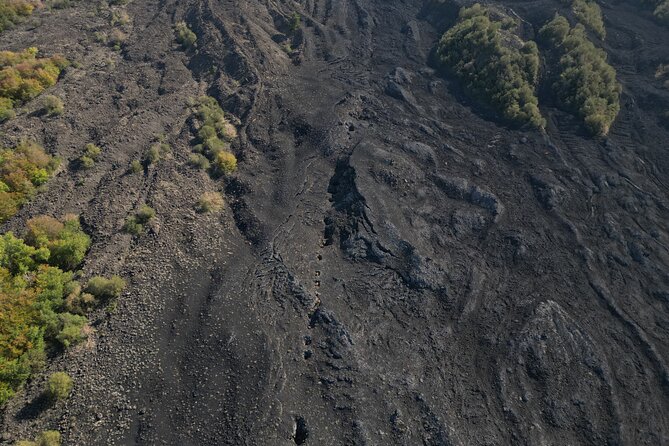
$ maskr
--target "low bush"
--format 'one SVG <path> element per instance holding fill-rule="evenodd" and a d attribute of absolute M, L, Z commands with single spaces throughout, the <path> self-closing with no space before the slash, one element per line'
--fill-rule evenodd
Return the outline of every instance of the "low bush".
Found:
<path fill-rule="evenodd" d="M 157 164 L 160 160 L 171 153 L 171 148 L 168 144 L 162 143 L 154 143 L 149 149 L 146 153 L 144 159 L 144 165 L 148 167 L 148 166 Z"/>
<path fill-rule="evenodd" d="M 512 32 L 515 22 L 508 17 L 491 19 L 489 10 L 476 3 L 473 7 L 461 9 L 457 23 L 442 36 L 437 49 L 437 56 L 442 65 L 461 81 L 468 93 L 491 105 L 509 122 L 516 125 L 528 125 L 539 128 L 545 127 L 545 121 L 540 112 L 535 92 L 538 80 L 539 60 L 538 49 L 534 42 L 526 42 Z"/>
<path fill-rule="evenodd" d="M 606 33 L 601 10 L 598 4 L 591 0 L 574 0 L 572 7 L 574 13 L 578 20 L 587 28 L 593 31 L 602 40 L 606 37 Z"/>
<path fill-rule="evenodd" d="M 138 212 L 134 215 L 129 217 L 126 221 L 124 226 L 124 230 L 129 233 L 136 236 L 143 234 L 145 231 L 145 225 L 149 223 L 156 215 L 155 210 L 145 204 L 140 207 Z"/>
<path fill-rule="evenodd" d="M 113 29 L 110 33 L 107 39 L 107 44 L 113 47 L 116 51 L 120 51 L 123 46 L 126 43 L 128 35 L 119 29 Z"/>
<path fill-rule="evenodd" d="M 97 276 L 90 279 L 87 284 L 85 291 L 96 298 L 103 302 L 113 299 L 118 298 L 121 294 L 126 285 L 125 281 L 120 276 L 113 276 L 109 279 L 99 276 Z"/>
<path fill-rule="evenodd" d="M 56 372 L 51 374 L 47 383 L 47 387 L 45 392 L 47 397 L 52 400 L 61 400 L 67 398 L 70 394 L 73 386 L 73 382 L 70 376 L 64 372 Z"/>
<path fill-rule="evenodd" d="M 205 192 L 200 197 L 196 206 L 197 211 L 202 213 L 213 212 L 218 212 L 223 208 L 224 204 L 224 200 L 221 194 L 217 192 Z"/>
<path fill-rule="evenodd" d="M 581 118 L 589 132 L 595 135 L 603 135 L 607 134 L 620 109 L 619 98 L 622 89 L 616 78 L 616 72 L 607 62 L 607 55 L 603 50 L 596 48 L 588 38 L 582 25 L 577 25 L 565 34 L 565 19 L 558 15 L 540 30 L 540 36 L 547 44 L 550 50 L 558 60 L 559 73 L 553 85 L 553 91 L 559 105 L 564 109 L 573 113 Z"/>
<path fill-rule="evenodd" d="M 216 99 L 211 97 L 202 97 L 197 100 L 195 111 L 200 125 L 197 131 L 197 144 L 194 148 L 195 153 L 189 160 L 190 164 L 196 167 L 209 169 L 213 175 L 229 175 L 235 172 L 237 165 L 237 159 L 230 151 L 230 142 L 238 137 L 236 128 L 228 120 Z"/>
<path fill-rule="evenodd" d="M 186 23 L 182 21 L 175 25 L 175 29 L 176 39 L 179 44 L 181 44 L 184 49 L 188 49 L 196 46 L 197 37 L 195 33 L 190 29 Z"/>
<path fill-rule="evenodd" d="M 36 438 L 36 442 L 37 446 L 61 446 L 61 434 L 57 431 L 44 431 Z"/>
<path fill-rule="evenodd" d="M 44 431 L 38 435 L 35 441 L 21 440 L 15 443 L 15 446 L 61 446 L 61 434 L 57 431 Z"/>
<path fill-rule="evenodd" d="M 59 97 L 52 95 L 47 95 L 43 97 L 42 115 L 51 116 L 56 116 L 61 115 L 64 111 L 64 105 L 62 101 Z"/>
<path fill-rule="evenodd" d="M 84 340 L 86 337 L 84 330 L 88 322 L 87 318 L 83 316 L 66 312 L 59 314 L 59 318 L 60 324 L 58 333 L 55 338 L 64 348 L 68 348 L 73 345 L 75 345 Z"/>
<path fill-rule="evenodd" d="M 85 146 L 83 155 L 78 159 L 79 166 L 84 169 L 89 169 L 94 167 L 95 163 L 99 158 L 102 152 L 102 149 L 94 144 L 89 143 Z"/>
<path fill-rule="evenodd" d="M 0 149 L 0 223 L 5 221 L 16 213 L 20 207 L 36 193 L 38 187 L 44 184 L 53 174 L 59 164 L 59 160 L 50 156 L 36 143 L 28 142 L 22 142 L 13 149 Z"/>
<path fill-rule="evenodd" d="M 296 12 L 291 15 L 289 28 L 291 32 L 295 32 L 300 28 L 301 24 L 301 15 Z"/>
<path fill-rule="evenodd" d="M 189 164 L 193 167 L 199 169 L 206 170 L 210 168 L 210 163 L 208 159 L 203 155 L 199 153 L 193 153 L 189 158 Z"/>
<path fill-rule="evenodd" d="M 141 162 L 137 160 L 133 160 L 131 163 L 130 168 L 130 172 L 135 173 L 139 173 L 143 171 L 143 167 Z"/>

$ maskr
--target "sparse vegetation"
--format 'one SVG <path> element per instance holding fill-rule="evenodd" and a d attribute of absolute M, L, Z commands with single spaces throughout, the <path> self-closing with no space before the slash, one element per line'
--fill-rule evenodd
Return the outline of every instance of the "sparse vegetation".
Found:
<path fill-rule="evenodd" d="M 203 170 L 206 170 L 210 168 L 210 163 L 208 159 L 203 155 L 199 153 L 193 153 L 189 158 L 189 163 L 192 167 Z"/>
<path fill-rule="evenodd" d="M 146 153 L 144 159 L 144 166 L 148 167 L 149 166 L 157 164 L 163 158 L 171 153 L 171 149 L 169 145 L 164 143 L 154 143 L 149 149 Z"/>
<path fill-rule="evenodd" d="M 83 155 L 78 160 L 80 168 L 88 169 L 94 167 L 95 163 L 99 158 L 102 152 L 102 149 L 94 144 L 89 143 L 85 146 Z"/>
<path fill-rule="evenodd" d="M 192 48 L 196 46 L 197 37 L 195 33 L 191 30 L 185 22 L 181 21 L 175 25 L 175 29 L 176 39 L 179 44 L 181 44 L 184 49 L 188 49 Z"/>
<path fill-rule="evenodd" d="M 46 347 L 66 348 L 84 339 L 87 319 L 80 315 L 70 313 L 68 303 L 82 300 L 81 287 L 74 279 L 74 269 L 79 265 L 90 242 L 89 237 L 82 232 L 77 218 L 70 216 L 60 220 L 45 216 L 29 220 L 28 229 L 24 239 L 18 238 L 10 232 L 0 236 L 0 406 L 6 402 L 30 375 L 33 370 L 40 367 L 44 360 Z"/>
<path fill-rule="evenodd" d="M 61 400 L 67 398 L 70 394 L 73 386 L 73 382 L 70 376 L 64 372 L 56 372 L 51 374 L 47 383 L 46 394 L 49 399 L 54 400 Z"/>
<path fill-rule="evenodd" d="M 90 279 L 86 285 L 85 292 L 93 296 L 100 301 L 105 302 L 119 297 L 126 285 L 125 281 L 120 276 L 113 276 L 109 279 L 99 276 L 95 276 Z"/>
<path fill-rule="evenodd" d="M 61 446 L 61 434 L 57 431 L 45 431 L 38 435 L 35 441 L 21 440 L 16 443 L 15 442 L 15 446 Z"/>
<path fill-rule="evenodd" d="M 154 209 L 145 204 L 140 207 L 138 212 L 134 215 L 129 217 L 126 221 L 124 228 L 125 231 L 133 235 L 138 236 L 145 232 L 145 227 L 149 222 L 155 218 L 156 213 Z"/>
<path fill-rule="evenodd" d="M 216 99 L 209 97 L 202 97 L 197 100 L 196 107 L 196 115 L 200 124 L 197 134 L 198 143 L 193 150 L 197 153 L 188 161 L 195 167 L 208 168 L 213 175 L 229 175 L 235 172 L 237 167 L 237 161 L 235 155 L 230 152 L 230 142 L 237 138 L 237 129 L 226 118 Z M 204 163 L 203 156 L 209 163 Z"/>
<path fill-rule="evenodd" d="M 606 32 L 602 16 L 601 9 L 598 4 L 591 0 L 574 0 L 572 7 L 574 14 L 583 25 L 594 32 L 600 39 L 604 39 L 606 35 Z"/>
<path fill-rule="evenodd" d="M 120 51 L 123 46 L 127 40 L 127 34 L 120 30 L 115 28 L 110 33 L 107 39 L 107 44 L 113 47 L 115 51 Z"/>
<path fill-rule="evenodd" d="M 516 125 L 528 124 L 541 129 L 546 123 L 540 112 L 535 91 L 538 80 L 539 60 L 538 49 L 534 42 L 525 42 L 512 32 L 516 22 L 510 19 L 491 19 L 488 9 L 476 4 L 471 7 L 462 9 L 457 23 L 442 36 L 438 48 L 438 57 L 441 63 L 455 75 L 463 84 L 468 92 L 491 105 L 500 112 L 505 120 Z"/>
<path fill-rule="evenodd" d="M 663 87 L 667 89 L 669 89 L 669 64 L 662 64 L 658 66 L 658 67 L 655 74 L 655 78 L 659 80 L 663 83 Z"/>
<path fill-rule="evenodd" d="M 4 222 L 16 213 L 20 207 L 36 193 L 38 187 L 44 184 L 53 174 L 59 164 L 58 160 L 50 156 L 36 143 L 28 142 L 23 142 L 13 149 L 0 149 L 0 222 Z"/>
<path fill-rule="evenodd" d="M 0 4 L 0 32 L 5 30 L 29 16 L 30 16 L 35 8 L 41 6 L 41 1 L 37 0 L 3 0 Z"/>
<path fill-rule="evenodd" d="M 218 212 L 223 208 L 224 204 L 224 200 L 221 194 L 217 192 L 206 192 L 201 195 L 198 201 L 196 208 L 199 212 L 203 213 L 212 212 Z"/>
<path fill-rule="evenodd" d="M 42 115 L 51 116 L 56 116 L 61 115 L 64 111 L 64 105 L 62 101 L 59 97 L 52 95 L 47 95 L 43 97 Z"/>
<path fill-rule="evenodd" d="M 135 173 L 139 173 L 143 171 L 143 167 L 141 162 L 137 160 L 133 160 L 131 163 L 130 168 L 130 172 Z"/>
<path fill-rule="evenodd" d="M 615 71 L 607 62 L 607 55 L 603 50 L 596 48 L 588 38 L 582 25 L 567 29 L 569 25 L 563 17 L 558 15 L 548 23 L 540 30 L 540 35 L 558 60 L 559 75 L 553 85 L 554 94 L 560 106 L 582 118 L 586 127 L 592 134 L 599 135 L 607 134 L 620 109 L 619 98 L 621 87 L 617 81 Z"/>
<path fill-rule="evenodd" d="M 301 24 L 301 16 L 299 13 L 295 12 L 291 15 L 290 22 L 290 31 L 294 33 L 295 32 L 300 28 Z"/>
<path fill-rule="evenodd" d="M 11 119 L 14 115 L 13 109 L 16 105 L 20 105 L 37 96 L 46 89 L 56 84 L 61 72 L 69 64 L 62 56 L 55 56 L 48 58 L 37 58 L 38 48 L 31 47 L 22 52 L 0 51 L 0 120 Z"/>

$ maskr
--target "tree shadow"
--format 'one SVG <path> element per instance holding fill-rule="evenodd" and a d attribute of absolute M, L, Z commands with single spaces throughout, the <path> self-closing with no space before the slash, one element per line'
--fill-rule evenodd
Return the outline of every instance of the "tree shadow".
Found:
<path fill-rule="evenodd" d="M 30 403 L 25 406 L 17 413 L 16 418 L 19 420 L 32 420 L 37 418 L 44 410 L 48 409 L 52 405 L 52 401 L 45 393 L 41 393 L 41 394 L 35 397 Z"/>

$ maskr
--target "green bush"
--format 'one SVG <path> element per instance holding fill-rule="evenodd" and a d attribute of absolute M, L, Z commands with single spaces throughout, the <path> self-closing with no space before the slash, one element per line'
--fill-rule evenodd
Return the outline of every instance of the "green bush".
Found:
<path fill-rule="evenodd" d="M 237 130 L 228 120 L 216 99 L 211 97 L 202 97 L 197 100 L 196 107 L 196 116 L 200 122 L 200 126 L 197 132 L 197 138 L 198 144 L 194 147 L 194 151 L 201 152 L 192 155 L 189 161 L 192 166 L 207 169 L 214 175 L 229 175 L 236 171 L 237 165 L 237 159 L 229 150 L 231 141 L 237 138 Z"/>
<path fill-rule="evenodd" d="M 565 35 L 555 30 L 564 30 L 564 18 L 557 16 L 540 30 L 540 36 L 549 43 L 551 52 L 557 54 L 558 60 L 559 75 L 552 88 L 558 103 L 562 108 L 575 114 L 581 118 L 589 132 L 596 135 L 603 135 L 607 134 L 620 109 L 619 98 L 622 89 L 616 78 L 616 72 L 607 62 L 607 55 L 603 50 L 596 48 L 588 38 L 582 25 L 577 25 Z"/>
<path fill-rule="evenodd" d="M 61 434 L 57 431 L 44 431 L 38 436 L 36 440 L 37 446 L 61 446 Z"/>
<path fill-rule="evenodd" d="M 66 398 L 70 395 L 73 385 L 72 380 L 68 374 L 64 372 L 55 372 L 48 378 L 46 393 L 47 397 L 53 400 L 61 400 Z"/>
<path fill-rule="evenodd" d="M 84 340 L 86 336 L 84 332 L 84 327 L 88 324 L 88 319 L 84 316 L 67 313 L 61 313 L 59 316 L 61 326 L 60 330 L 56 336 L 56 340 L 65 348 L 75 345 Z"/>
<path fill-rule="evenodd" d="M 102 149 L 94 144 L 89 143 L 85 146 L 83 155 L 79 159 L 79 164 L 81 168 L 87 169 L 92 168 L 99 159 L 102 152 Z"/>
<path fill-rule="evenodd" d="M 197 211 L 202 213 L 213 212 L 218 212 L 223 208 L 224 204 L 224 200 L 221 194 L 217 192 L 205 192 L 200 197 L 196 206 Z"/>
<path fill-rule="evenodd" d="M 156 215 L 155 210 L 145 204 L 140 207 L 138 212 L 134 215 L 129 217 L 126 221 L 124 228 L 125 231 L 133 235 L 140 235 L 144 233 L 145 229 L 145 225 L 151 221 Z"/>
<path fill-rule="evenodd" d="M 459 79 L 469 93 L 488 103 L 501 113 L 505 120 L 516 125 L 528 124 L 537 128 L 544 128 L 545 122 L 538 107 L 538 100 L 535 92 L 538 80 L 539 56 L 535 42 L 526 42 L 508 29 L 514 20 L 490 19 L 489 10 L 476 3 L 473 7 L 461 9 L 457 23 L 443 35 L 438 45 L 437 54 L 439 62 Z"/>
<path fill-rule="evenodd" d="M 182 45 L 183 48 L 188 49 L 196 46 L 197 37 L 195 33 L 190 29 L 186 23 L 182 21 L 175 25 L 175 29 L 176 39 L 178 43 Z"/>
<path fill-rule="evenodd" d="M 606 35 L 606 32 L 600 7 L 593 0 L 574 0 L 572 7 L 575 15 L 581 23 L 594 32 L 600 39 L 604 39 Z"/>
<path fill-rule="evenodd" d="M 13 25 L 18 23 L 26 17 L 30 16 L 35 8 L 35 7 L 40 5 L 40 2 L 36 0 L 5 0 L 0 3 L 0 33 Z"/>
<path fill-rule="evenodd" d="M 36 97 L 46 89 L 56 84 L 62 71 L 69 64 L 62 56 L 54 56 L 50 58 L 37 58 L 38 48 L 31 47 L 22 52 L 0 51 L 0 117 L 4 119 L 11 118 L 13 114 L 13 107 L 24 103 Z"/>
<path fill-rule="evenodd" d="M 60 268 L 74 269 L 79 265 L 90 243 L 89 238 L 83 232 L 76 217 L 68 216 L 60 220 L 49 217 L 37 217 L 28 221 L 25 239 L 19 239 L 10 232 L 0 235 L 0 407 L 4 404 L 29 377 L 32 371 L 45 363 L 45 345 L 68 347 L 85 339 L 84 329 L 87 323 L 86 318 L 67 311 L 83 312 L 95 303 L 93 296 L 83 293 L 79 284 L 73 280 L 74 273 Z"/>
<path fill-rule="evenodd" d="M 141 162 L 137 160 L 133 160 L 131 163 L 130 170 L 132 173 L 139 173 L 143 171 L 143 167 Z"/>
<path fill-rule="evenodd" d="M 59 160 L 50 156 L 37 144 L 30 142 L 23 142 L 13 149 L 0 149 L 0 223 L 5 221 L 16 213 L 20 207 L 36 193 L 38 187 L 42 185 L 52 176 L 59 164 Z"/>
<path fill-rule="evenodd" d="M 164 143 L 156 143 L 151 146 L 145 155 L 144 160 L 144 165 L 148 167 L 148 166 L 156 164 L 167 155 L 171 153 L 171 149 L 169 145 Z"/>
<path fill-rule="evenodd" d="M 296 13 L 293 13 L 290 19 L 290 31 L 293 32 L 297 31 L 300 28 L 301 24 L 301 16 L 299 13 L 295 12 Z"/>
<path fill-rule="evenodd" d="M 43 99 L 42 114 L 49 116 L 56 116 L 61 115 L 64 111 L 64 105 L 61 99 L 56 96 L 52 95 L 46 95 Z"/>
<path fill-rule="evenodd" d="M 210 163 L 208 159 L 204 155 L 197 153 L 193 153 L 189 158 L 189 164 L 193 167 L 199 169 L 206 170 L 210 168 Z"/>
<path fill-rule="evenodd" d="M 109 300 L 119 297 L 126 285 L 125 281 L 120 276 L 113 276 L 109 279 L 99 276 L 97 276 L 90 279 L 87 284 L 85 291 L 103 302 Z"/>
<path fill-rule="evenodd" d="M 26 236 L 26 241 L 33 246 L 46 249 L 50 252 L 48 263 L 66 271 L 75 269 L 83 260 L 91 244 L 90 238 L 81 228 L 78 217 L 70 215 L 64 217 L 62 222 L 50 216 L 41 216 L 30 219 L 26 222 L 28 230 Z"/>

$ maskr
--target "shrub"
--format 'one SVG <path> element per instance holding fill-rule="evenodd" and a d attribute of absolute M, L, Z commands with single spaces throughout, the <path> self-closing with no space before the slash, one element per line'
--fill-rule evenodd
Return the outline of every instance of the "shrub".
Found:
<path fill-rule="evenodd" d="M 64 111 L 64 105 L 61 99 L 56 96 L 52 95 L 45 95 L 43 101 L 42 114 L 49 116 L 56 116 L 61 115 Z"/>
<path fill-rule="evenodd" d="M 82 316 L 68 313 L 60 313 L 59 318 L 61 327 L 60 330 L 56 336 L 56 340 L 64 347 L 67 348 L 80 342 L 86 338 L 86 336 L 83 331 L 88 322 L 87 318 Z"/>
<path fill-rule="evenodd" d="M 33 370 L 45 363 L 45 345 L 70 346 L 84 339 L 84 328 L 87 322 L 87 318 L 67 312 L 70 308 L 81 311 L 93 303 L 92 296 L 81 293 L 81 286 L 73 279 L 74 273 L 60 268 L 74 268 L 80 263 L 89 243 L 88 237 L 83 238 L 78 219 L 72 215 L 59 220 L 49 217 L 36 217 L 28 222 L 25 240 L 19 239 L 9 232 L 0 236 L 0 406 L 4 404 L 28 378 Z"/>
<path fill-rule="evenodd" d="M 133 173 L 138 173 L 144 170 L 141 162 L 137 160 L 133 160 L 131 163 L 130 170 Z"/>
<path fill-rule="evenodd" d="M 562 108 L 575 114 L 581 118 L 589 132 L 596 135 L 604 135 L 608 133 L 611 124 L 615 119 L 620 109 L 619 98 L 621 87 L 616 78 L 616 71 L 606 62 L 607 56 L 603 50 L 596 48 L 588 38 L 582 25 L 578 25 L 572 29 L 565 35 L 561 32 L 556 34 L 555 30 L 564 28 L 564 19 L 558 15 L 541 29 L 540 33 L 550 44 L 551 51 L 559 56 L 558 66 L 560 71 L 558 79 L 553 83 L 553 90 L 558 103 Z"/>
<path fill-rule="evenodd" d="M 130 216 L 126 221 L 123 228 L 125 232 L 135 236 L 138 236 L 144 233 L 144 226 L 137 222 L 136 216 Z"/>
<path fill-rule="evenodd" d="M 50 253 L 48 261 L 50 265 L 66 270 L 73 270 L 82 262 L 91 242 L 90 238 L 81 228 L 78 217 L 74 216 L 65 216 L 62 222 L 52 217 L 46 216 L 41 216 L 27 220 L 27 228 L 26 241 L 37 248 L 46 248 Z"/>
<path fill-rule="evenodd" d="M 566 18 L 558 14 L 556 14 L 553 19 L 545 24 L 539 31 L 539 37 L 548 45 L 557 47 L 565 40 L 571 29 L 569 22 Z"/>
<path fill-rule="evenodd" d="M 217 192 L 206 192 L 201 195 L 198 201 L 196 208 L 199 212 L 205 213 L 208 212 L 218 212 L 223 208 L 224 204 L 224 200 L 221 194 Z"/>
<path fill-rule="evenodd" d="M 211 169 L 211 174 L 222 175 L 229 175 L 237 169 L 237 161 L 235 156 L 229 152 L 229 142 L 237 137 L 237 130 L 227 119 L 216 99 L 211 97 L 200 97 L 196 103 L 196 113 L 201 125 L 197 132 L 198 144 L 194 147 L 194 151 L 201 152 L 192 155 L 189 162 L 192 166 L 200 168 Z"/>
<path fill-rule="evenodd" d="M 237 160 L 234 154 L 225 151 L 221 151 L 215 155 L 214 167 L 216 172 L 225 175 L 229 175 L 235 172 L 237 168 Z"/>
<path fill-rule="evenodd" d="M 26 17 L 30 16 L 35 8 L 42 3 L 37 0 L 13 0 L 9 1 L 5 0 L 0 5 L 0 32 L 1 32 L 18 23 Z"/>
<path fill-rule="evenodd" d="M 94 144 L 89 143 L 85 146 L 83 155 L 79 159 L 79 164 L 81 168 L 87 169 L 92 168 L 98 160 L 102 152 L 102 149 Z"/>
<path fill-rule="evenodd" d="M 23 142 L 13 149 L 0 149 L 0 223 L 14 215 L 23 204 L 33 196 L 39 186 L 45 183 L 52 175 L 59 164 L 58 160 L 46 154 L 40 146 L 31 142 Z"/>
<path fill-rule="evenodd" d="M 208 159 L 203 155 L 198 153 L 193 153 L 189 158 L 189 164 L 193 167 L 204 170 L 210 169 L 210 163 Z"/>
<path fill-rule="evenodd" d="M 592 30 L 600 39 L 604 39 L 606 35 L 606 32 L 600 7 L 594 1 L 588 0 L 574 0 L 572 7 L 575 15 L 581 23 L 582 23 L 588 28 Z"/>
<path fill-rule="evenodd" d="M 100 300 L 105 301 L 119 297 L 126 285 L 125 281 L 120 276 L 113 276 L 109 279 L 99 276 L 97 276 L 90 279 L 87 284 L 85 291 Z"/>
<path fill-rule="evenodd" d="M 126 221 L 124 228 L 125 231 L 133 235 L 141 235 L 145 230 L 144 226 L 152 220 L 156 216 L 155 210 L 145 204 L 140 207 L 138 212 L 134 215 L 129 217 Z"/>
<path fill-rule="evenodd" d="M 508 122 L 518 125 L 528 124 L 534 127 L 541 128 L 546 124 L 538 108 L 538 100 L 535 93 L 538 80 L 539 56 L 535 42 L 525 42 L 503 26 L 510 27 L 510 21 L 501 19 L 491 20 L 489 10 L 476 3 L 473 7 L 461 9 L 457 23 L 443 35 L 439 43 L 437 53 L 440 62 L 462 82 L 468 92 L 493 106 Z"/>
<path fill-rule="evenodd" d="M 109 35 L 108 40 L 107 38 L 107 43 L 111 46 L 117 51 L 121 50 L 122 46 L 124 45 L 127 40 L 127 35 L 122 31 L 118 29 L 113 29 Z"/>
<path fill-rule="evenodd" d="M 171 153 L 171 149 L 170 146 L 164 143 L 156 143 L 151 146 L 147 152 L 144 158 L 144 165 L 148 167 L 148 166 L 153 165 L 158 163 L 162 158 Z"/>
<path fill-rule="evenodd" d="M 72 380 L 68 374 L 64 372 L 55 372 L 49 378 L 47 384 L 46 395 L 53 400 L 59 400 L 67 398 L 70 394 L 73 386 Z"/>
<path fill-rule="evenodd" d="M 301 22 L 301 16 L 298 12 L 294 12 L 291 17 L 290 20 L 290 25 L 289 27 L 291 32 L 295 32 L 296 31 L 300 28 Z"/>
<path fill-rule="evenodd" d="M 57 431 L 44 431 L 38 436 L 36 440 L 37 446 L 61 446 L 61 434 Z"/>
<path fill-rule="evenodd" d="M 42 93 L 45 89 L 55 85 L 62 71 L 69 63 L 60 56 L 54 56 L 50 58 L 37 58 L 38 50 L 34 48 L 29 48 L 24 51 L 18 53 L 7 51 L 0 52 L 0 99 L 0 115 L 4 120 L 11 116 L 13 107 L 30 100 Z"/>
<path fill-rule="evenodd" d="M 175 29 L 176 39 L 179 44 L 181 44 L 184 49 L 188 49 L 196 46 L 197 37 L 195 33 L 190 29 L 186 23 L 182 21 L 175 25 Z"/>

